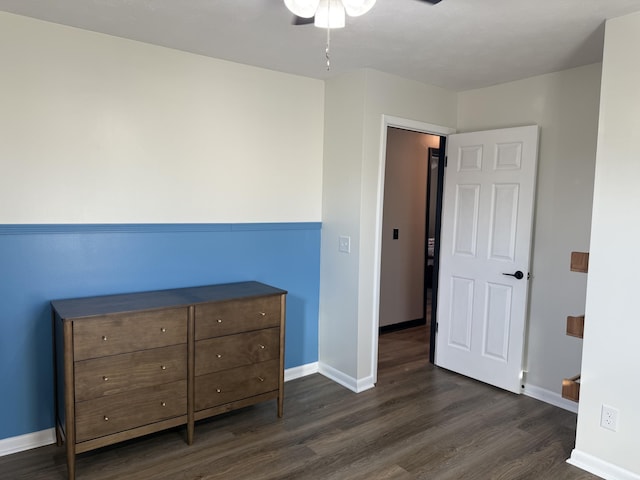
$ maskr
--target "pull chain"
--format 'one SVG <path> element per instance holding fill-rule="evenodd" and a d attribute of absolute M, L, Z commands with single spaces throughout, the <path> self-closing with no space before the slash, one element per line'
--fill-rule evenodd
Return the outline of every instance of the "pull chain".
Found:
<path fill-rule="evenodd" d="M 327 39 L 325 53 L 327 69 L 328 72 L 330 69 L 330 30 L 331 8 L 331 1 L 327 1 Z"/>
<path fill-rule="evenodd" d="M 330 29 L 328 26 L 327 31 L 327 40 L 325 52 L 327 71 L 331 70 L 330 69 Z"/>

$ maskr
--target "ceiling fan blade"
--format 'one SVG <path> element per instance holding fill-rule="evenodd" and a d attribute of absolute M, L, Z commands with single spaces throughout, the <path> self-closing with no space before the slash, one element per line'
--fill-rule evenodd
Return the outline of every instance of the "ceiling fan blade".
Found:
<path fill-rule="evenodd" d="M 292 25 L 304 25 L 313 24 L 314 22 L 314 17 L 307 18 L 296 16 L 292 19 Z"/>

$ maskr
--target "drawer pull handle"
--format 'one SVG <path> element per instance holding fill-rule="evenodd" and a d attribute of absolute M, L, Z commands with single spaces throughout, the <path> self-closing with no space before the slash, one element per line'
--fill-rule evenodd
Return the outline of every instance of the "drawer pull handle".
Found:
<path fill-rule="evenodd" d="M 109 417 L 107 416 L 105 416 L 103 417 L 104 421 L 109 421 Z"/>
<path fill-rule="evenodd" d="M 222 354 L 216 354 L 217 359 L 218 358 L 221 358 L 222 356 Z"/>
<path fill-rule="evenodd" d="M 166 402 L 162 401 L 161 404 L 162 407 L 166 407 Z"/>
<path fill-rule="evenodd" d="M 107 341 L 107 336 L 102 336 L 102 340 L 105 341 Z"/>
<path fill-rule="evenodd" d="M 260 382 L 264 382 L 266 380 L 262 377 L 258 377 L 258 379 Z"/>
<path fill-rule="evenodd" d="M 259 348 L 261 349 L 265 349 L 265 345 L 259 344 Z"/>
<path fill-rule="evenodd" d="M 165 365 L 161 365 L 161 370 L 166 370 L 167 367 Z"/>
<path fill-rule="evenodd" d="M 217 388 L 216 391 L 217 393 L 221 393 L 221 389 L 219 388 Z"/>
<path fill-rule="evenodd" d="M 222 319 L 218 318 L 217 321 L 217 323 L 222 323 Z"/>
<path fill-rule="evenodd" d="M 164 327 L 162 327 L 161 330 L 162 333 L 164 333 L 168 330 Z"/>
<path fill-rule="evenodd" d="M 259 312 L 261 317 L 262 315 L 263 317 L 266 316 L 266 312 Z"/>
<path fill-rule="evenodd" d="M 106 376 L 101 377 L 103 378 L 103 382 L 104 380 L 105 382 L 109 380 L 109 378 L 110 377 Z"/>

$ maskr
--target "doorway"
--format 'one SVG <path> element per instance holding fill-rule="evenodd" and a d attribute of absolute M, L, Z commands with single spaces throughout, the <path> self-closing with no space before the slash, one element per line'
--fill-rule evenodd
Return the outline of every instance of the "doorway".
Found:
<path fill-rule="evenodd" d="M 380 272 L 382 236 L 383 211 L 386 158 L 387 128 L 393 127 L 445 137 L 456 132 L 453 128 L 383 114 L 381 120 L 380 140 L 378 181 L 377 190 L 376 238 L 374 247 L 376 262 L 374 266 L 374 291 L 372 308 L 374 313 L 372 317 L 371 334 L 371 360 L 372 383 L 376 384 L 378 375 L 379 318 L 380 300 Z M 434 278 L 437 278 L 437 257 L 434 266 Z M 441 155 L 440 161 L 442 166 L 444 155 Z M 435 350 L 431 348 L 431 356 Z M 435 331 L 430 333 L 435 336 Z M 433 328 L 436 323 L 432 323 Z"/>
<path fill-rule="evenodd" d="M 429 353 L 429 360 L 433 362 L 435 334 L 435 315 L 437 280 L 437 235 L 439 231 L 444 163 L 439 160 L 444 158 L 445 136 L 411 129 L 388 126 L 386 132 L 385 167 L 383 189 L 381 261 L 380 269 L 379 335 L 410 328 L 413 333 L 423 339 L 424 353 Z"/>

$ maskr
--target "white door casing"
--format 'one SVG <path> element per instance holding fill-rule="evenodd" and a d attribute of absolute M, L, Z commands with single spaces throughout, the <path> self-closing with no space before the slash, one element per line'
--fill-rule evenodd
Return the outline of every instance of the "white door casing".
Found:
<path fill-rule="evenodd" d="M 538 126 L 529 126 L 450 135 L 448 139 L 448 161 L 445 176 L 440 251 L 437 322 L 438 326 L 435 357 L 436 365 L 516 393 L 520 392 L 529 285 L 528 280 L 534 208 L 538 139 Z M 522 279 L 507 275 L 518 271 L 523 273 Z"/>

